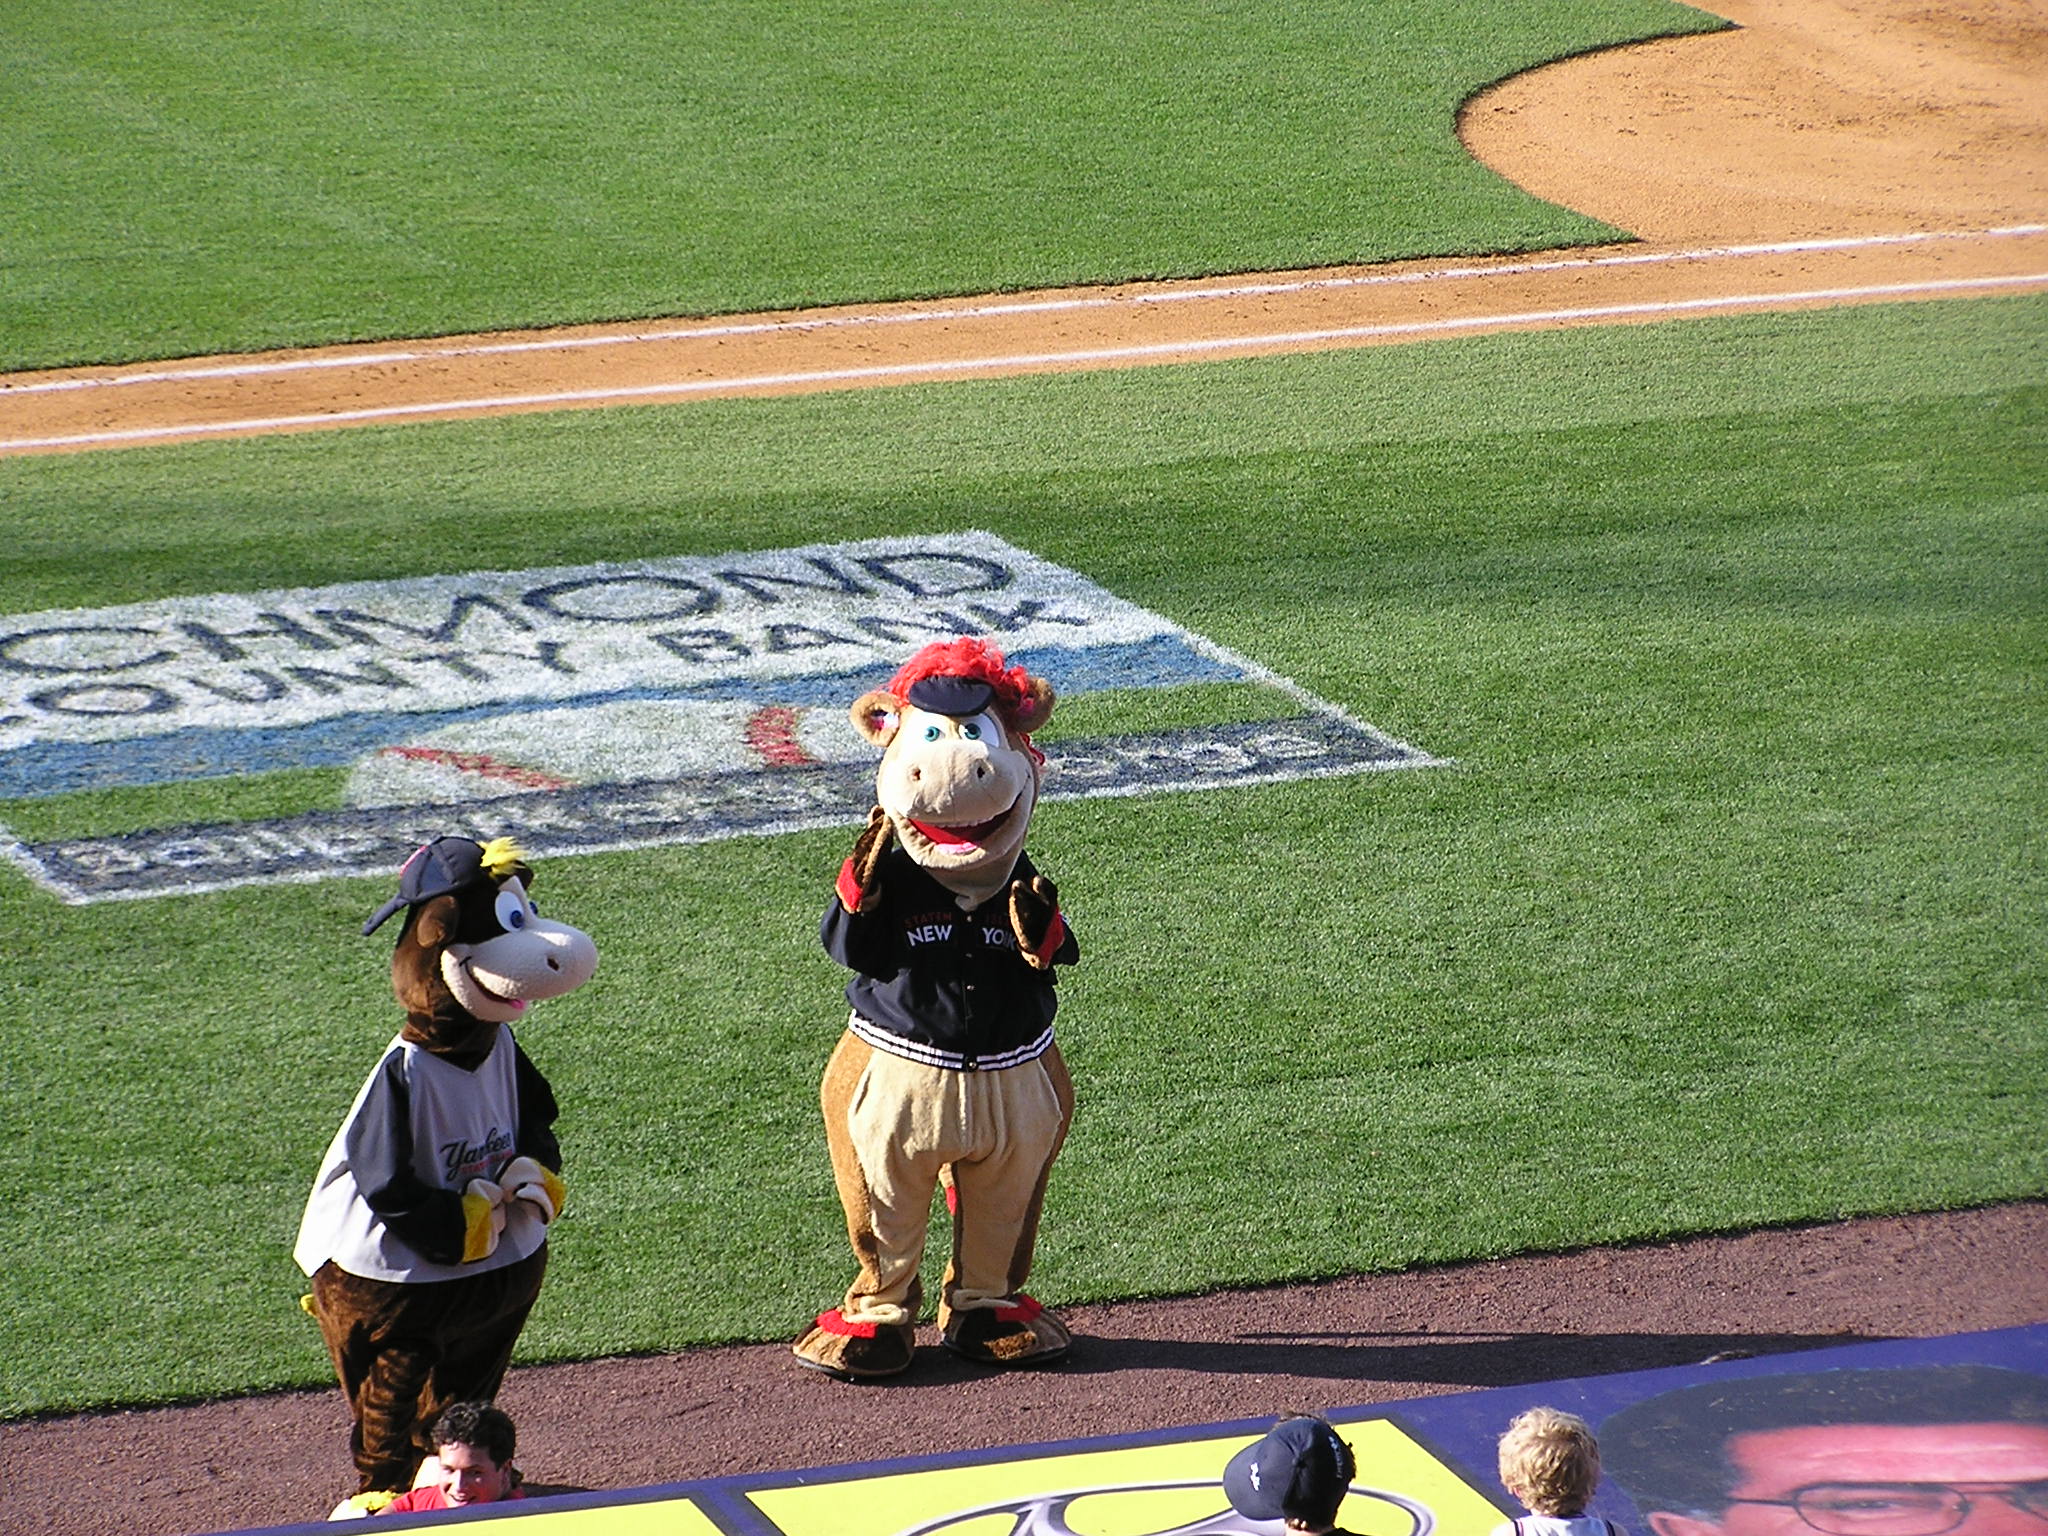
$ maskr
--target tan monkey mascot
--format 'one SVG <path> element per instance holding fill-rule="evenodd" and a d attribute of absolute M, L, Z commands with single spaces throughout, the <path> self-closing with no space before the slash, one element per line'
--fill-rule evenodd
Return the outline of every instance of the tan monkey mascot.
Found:
<path fill-rule="evenodd" d="M 596 946 L 582 931 L 541 917 L 528 894 L 534 874 L 512 841 L 441 837 L 415 851 L 400 873 L 399 890 L 363 927 L 366 935 L 400 910 L 406 911 L 390 971 L 406 1021 L 364 1083 L 324 1156 L 304 1213 L 293 1256 L 313 1282 L 308 1308 L 318 1322 L 355 1421 L 350 1442 L 363 1496 L 348 1513 L 363 1513 L 410 1486 L 436 1418 L 451 1401 L 494 1397 L 543 1278 L 548 1230 L 564 1205 L 554 1095 L 509 1030 L 533 1002 L 570 992 L 590 978 L 597 964 Z"/>
<path fill-rule="evenodd" d="M 826 951 L 855 973 L 845 990 L 853 1014 L 824 1074 L 821 1098 L 833 1168 L 859 1270 L 841 1305 L 821 1315 L 793 1346 L 800 1363 L 845 1380 L 893 1375 L 910 1365 L 922 1296 L 919 1274 L 935 1187 L 946 1179 L 955 1235 L 938 1316 L 945 1348 L 988 1365 L 1037 1365 L 1063 1356 L 1072 1338 L 1060 1320 L 1024 1293 L 1048 1175 L 1071 1120 L 1074 1093 L 1053 1035 L 1055 966 L 1079 957 L 1052 884 L 1036 871 L 1023 846 L 1040 789 L 1044 759 L 1029 739 L 1054 708 L 1053 690 L 985 642 L 967 638 L 925 646 L 888 684 L 851 705 L 854 728 L 883 749 L 874 808 L 820 926 Z"/>

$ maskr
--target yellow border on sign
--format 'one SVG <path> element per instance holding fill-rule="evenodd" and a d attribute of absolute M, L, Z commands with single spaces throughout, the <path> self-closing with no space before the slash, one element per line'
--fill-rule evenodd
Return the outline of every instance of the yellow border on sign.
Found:
<path fill-rule="evenodd" d="M 933 1536 L 1007 1536 L 1015 1517 L 981 1509 L 1025 1498 L 1079 1491 L 1068 1517 L 1084 1536 L 1144 1536 L 1229 1510 L 1219 1483 L 1226 1460 L 1258 1435 L 1236 1435 L 881 1474 L 872 1477 L 755 1489 L 748 1500 L 784 1536 L 899 1536 L 923 1526 L 935 1526 Z M 1385 1489 L 1427 1507 L 1436 1519 L 1435 1536 L 1486 1536 L 1503 1517 L 1493 1504 L 1392 1422 L 1375 1418 L 1336 1426 L 1357 1454 L 1359 1486 Z M 1363 1536 L 1413 1536 L 1414 1518 L 1399 1505 L 1355 1494 L 1345 1504 L 1340 1522 Z"/>

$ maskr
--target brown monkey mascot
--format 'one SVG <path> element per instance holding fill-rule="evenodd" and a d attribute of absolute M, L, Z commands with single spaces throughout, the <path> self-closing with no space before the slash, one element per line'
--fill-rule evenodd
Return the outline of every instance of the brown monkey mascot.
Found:
<path fill-rule="evenodd" d="M 921 649 L 884 689 L 865 694 L 849 710 L 856 730 L 882 749 L 875 806 L 820 926 L 826 951 L 855 973 L 845 990 L 853 1015 L 825 1071 L 821 1093 L 829 1150 L 859 1272 L 840 1306 L 820 1315 L 793 1345 L 801 1364 L 847 1380 L 893 1375 L 910 1365 L 922 1295 L 919 1273 L 935 1187 L 946 1180 L 955 1240 L 937 1317 L 946 1349 L 987 1365 L 1037 1365 L 1063 1356 L 1072 1338 L 1060 1320 L 1024 1293 L 1048 1176 L 1071 1120 L 1074 1092 L 1053 1035 L 1054 967 L 1079 957 L 1050 884 L 1022 848 L 1040 790 L 1044 759 L 1029 739 L 1054 708 L 1053 689 L 981 640 L 962 638 Z"/>
<path fill-rule="evenodd" d="M 548 1229 L 564 1205 L 554 1095 L 507 1027 L 536 1001 L 565 994 L 586 982 L 597 967 L 596 947 L 582 931 L 540 917 L 529 894 L 534 874 L 512 841 L 441 837 L 417 850 L 401 870 L 398 893 L 365 923 L 366 936 L 402 908 L 407 912 L 392 961 L 392 981 L 406 1021 L 363 1085 L 326 1153 L 305 1210 L 293 1257 L 313 1281 L 308 1308 L 318 1322 L 353 1415 L 352 1450 L 363 1492 L 406 1489 L 426 1453 L 431 1424 L 451 1401 L 494 1397 L 543 1279 Z"/>

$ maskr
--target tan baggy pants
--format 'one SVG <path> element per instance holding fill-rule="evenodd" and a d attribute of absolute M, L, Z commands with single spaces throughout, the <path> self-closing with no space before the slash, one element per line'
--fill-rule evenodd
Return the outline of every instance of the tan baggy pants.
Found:
<path fill-rule="evenodd" d="M 821 1102 L 837 1185 L 860 1270 L 841 1307 L 847 1320 L 894 1326 L 915 1323 L 923 1292 L 919 1277 L 935 1188 L 948 1167 L 957 1196 L 952 1260 L 946 1273 L 942 1313 L 1010 1304 L 1028 1276 L 1049 1172 L 1067 1133 L 1075 1104 L 1071 1082 L 1056 1044 L 1032 1062 L 995 1071 L 971 1072 L 926 1066 L 872 1047 L 849 1030 L 830 1059 L 821 1086 Z"/>

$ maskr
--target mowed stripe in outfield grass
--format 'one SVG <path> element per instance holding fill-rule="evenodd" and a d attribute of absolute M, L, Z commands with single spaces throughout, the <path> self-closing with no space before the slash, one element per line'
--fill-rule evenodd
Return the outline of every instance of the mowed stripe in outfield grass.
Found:
<path fill-rule="evenodd" d="M 1666 0 L 1398 0 L 1190 6 L 1145 0 L 1039 9 L 979 0 L 665 4 L 458 0 L 423 14 L 376 0 L 337 0 L 313 10 L 279 1 L 139 0 L 116 15 L 87 7 L 17 8 L 1 21 L 0 115 L 9 123 L 0 370 L 651 316 L 712 313 L 1589 243 L 1620 232 L 1529 196 L 1470 160 L 1452 132 L 1457 106 L 1482 85 L 1561 55 L 1641 37 L 1721 29 L 1722 19 Z"/>
<path fill-rule="evenodd" d="M 0 613 L 483 567 L 505 569 L 986 527 L 1458 766 L 1424 773 L 1049 806 L 1034 842 L 1084 941 L 1061 1017 L 1084 1108 L 1053 1183 L 1034 1289 L 1054 1303 L 2041 1193 L 2043 800 L 2045 302 L 2023 298 L 1752 317 L 1152 370 L 368 431 L 0 464 Z M 367 879 L 70 909 L 11 875 L 0 880 L 1 1409 L 8 1413 L 322 1382 L 327 1371 L 286 1253 L 314 1161 L 395 1020 L 383 944 L 356 935 L 389 882 Z M 562 1096 L 571 1206 L 524 1359 L 781 1336 L 839 1292 L 849 1263 L 815 1112 L 815 1078 L 843 1015 L 814 927 L 860 807 L 844 829 L 552 861 L 539 899 L 598 938 L 601 973 L 521 1032 Z"/>

